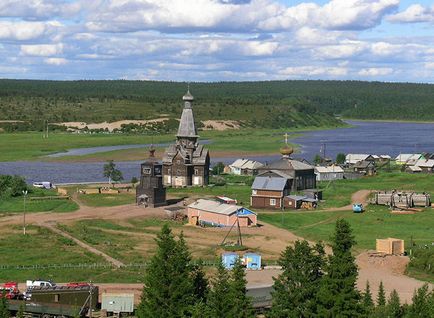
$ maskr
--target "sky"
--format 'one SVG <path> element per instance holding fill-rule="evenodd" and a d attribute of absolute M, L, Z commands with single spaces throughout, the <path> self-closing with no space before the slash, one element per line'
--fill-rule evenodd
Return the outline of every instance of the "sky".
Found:
<path fill-rule="evenodd" d="M 0 0 L 0 78 L 68 80 L 87 79 L 169 80 L 174 81 L 246 81 L 300 79 L 325 79 L 434 83 L 434 0 L 310 0 L 49 0 Z"/>

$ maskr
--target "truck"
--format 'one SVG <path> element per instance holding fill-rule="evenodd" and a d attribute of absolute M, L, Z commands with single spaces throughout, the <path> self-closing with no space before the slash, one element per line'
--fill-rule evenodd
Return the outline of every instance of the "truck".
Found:
<path fill-rule="evenodd" d="M 0 295 L 2 295 L 4 294 L 7 299 L 18 299 L 22 296 L 21 295 L 18 288 L 18 283 L 16 282 L 7 282 L 2 286 L 0 286 Z"/>
<path fill-rule="evenodd" d="M 42 182 L 35 182 L 33 183 L 33 187 L 45 189 L 51 189 L 56 187 L 50 182 L 44 181 Z"/>
<path fill-rule="evenodd" d="M 22 300 L 18 300 L 12 299 L 8 301 L 9 309 L 13 315 L 17 313 L 21 307 L 24 312 L 25 316 L 30 316 L 36 318 L 82 317 L 86 316 L 90 309 L 95 310 L 98 305 L 98 287 L 90 284 L 83 285 L 61 286 L 32 286 L 26 290 L 26 297 Z"/>

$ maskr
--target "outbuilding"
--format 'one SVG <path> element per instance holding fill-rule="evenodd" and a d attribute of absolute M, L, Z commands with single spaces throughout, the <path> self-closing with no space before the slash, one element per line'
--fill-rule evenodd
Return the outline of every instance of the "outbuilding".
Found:
<path fill-rule="evenodd" d="M 257 215 L 252 211 L 244 207 L 232 204 L 228 204 L 214 200 L 200 199 L 187 206 L 187 211 L 189 223 L 195 225 L 208 225 L 220 227 L 230 226 L 234 225 L 238 220 L 240 227 L 256 226 L 257 222 Z"/>
<path fill-rule="evenodd" d="M 344 171 L 340 166 L 336 166 L 331 166 L 326 167 L 320 166 L 316 166 L 315 169 L 316 180 L 319 181 L 323 181 L 340 180 L 344 178 Z"/>

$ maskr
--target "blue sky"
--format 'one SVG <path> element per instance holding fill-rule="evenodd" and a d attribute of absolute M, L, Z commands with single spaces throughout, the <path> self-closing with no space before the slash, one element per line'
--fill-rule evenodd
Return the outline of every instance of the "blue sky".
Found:
<path fill-rule="evenodd" d="M 426 0 L 318 0 L 314 1 L 292 0 L 53 0 L 0 0 L 0 78 L 58 79 L 123 79 L 146 80 L 202 81 L 280 80 L 291 79 L 322 79 L 419 82 L 434 83 L 434 2 Z"/>

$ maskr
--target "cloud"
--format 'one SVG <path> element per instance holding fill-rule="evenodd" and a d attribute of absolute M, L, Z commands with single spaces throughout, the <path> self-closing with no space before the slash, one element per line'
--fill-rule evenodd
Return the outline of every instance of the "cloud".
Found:
<path fill-rule="evenodd" d="M 338 77 L 343 76 L 348 74 L 348 69 L 345 67 L 340 67 L 308 66 L 297 66 L 295 67 L 288 67 L 278 72 L 281 75 L 300 77 L 300 76 L 305 77 L 326 75 L 334 77 Z"/>
<path fill-rule="evenodd" d="M 0 3 L 0 17 L 18 17 L 27 20 L 40 20 L 51 19 L 54 17 L 69 17 L 78 13 L 82 6 L 78 1 L 46 0 L 2 0 Z"/>
<path fill-rule="evenodd" d="M 364 68 L 359 71 L 358 74 L 362 76 L 373 77 L 383 76 L 392 74 L 395 71 L 391 68 Z"/>
<path fill-rule="evenodd" d="M 383 17 L 398 8 L 399 0 L 333 0 L 323 6 L 313 3 L 304 3 L 288 7 L 276 1 L 268 0 L 232 1 L 198 0 L 194 1 L 174 0 L 108 0 L 95 7 L 87 16 L 87 28 L 91 31 L 114 32 L 132 32 L 142 30 L 157 30 L 161 32 L 194 32 L 207 30 L 217 32 L 241 32 L 245 33 L 258 32 L 278 32 L 295 30 L 304 26 L 317 27 L 333 30 L 357 30 L 368 29 L 380 24 Z"/>
<path fill-rule="evenodd" d="M 434 23 L 434 6 L 430 7 L 425 7 L 419 4 L 415 4 L 408 7 L 405 11 L 401 12 L 389 17 L 388 20 L 395 23 L 410 23 L 429 22 Z"/>
<path fill-rule="evenodd" d="M 49 44 L 27 45 L 21 45 L 21 49 L 20 53 L 23 55 L 28 56 L 44 56 L 42 57 L 57 55 L 62 53 L 63 51 L 63 44 L 59 43 L 60 44 Z"/>
<path fill-rule="evenodd" d="M 45 60 L 44 58 L 44 63 L 50 65 L 54 65 L 58 66 L 67 64 L 69 62 L 66 59 L 62 58 L 46 58 Z"/>
<path fill-rule="evenodd" d="M 52 33 L 62 25 L 56 21 L 46 22 L 26 22 L 4 21 L 0 21 L 0 39 L 12 40 L 23 41 L 36 39 Z"/>

